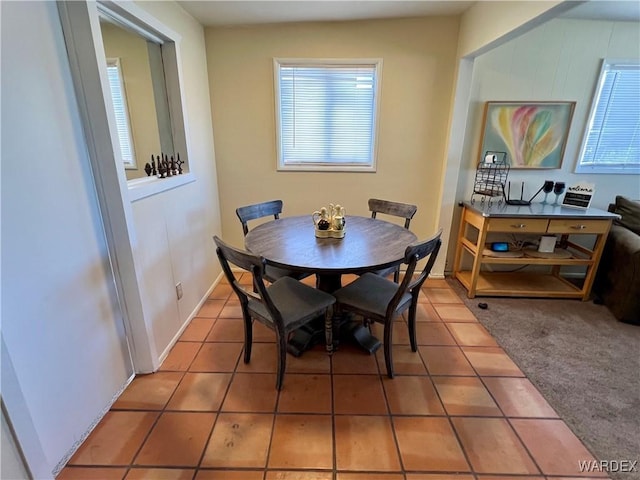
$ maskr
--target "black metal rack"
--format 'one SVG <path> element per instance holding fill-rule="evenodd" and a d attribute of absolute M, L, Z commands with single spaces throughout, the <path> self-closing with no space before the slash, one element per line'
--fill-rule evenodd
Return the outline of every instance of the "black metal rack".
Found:
<path fill-rule="evenodd" d="M 475 196 L 480 194 L 480 200 L 483 204 L 487 199 L 490 204 L 493 197 L 499 197 L 498 203 L 502 203 L 504 189 L 510 168 L 506 161 L 506 152 L 501 152 L 487 151 L 477 166 L 471 201 L 472 205 L 476 200 Z"/>

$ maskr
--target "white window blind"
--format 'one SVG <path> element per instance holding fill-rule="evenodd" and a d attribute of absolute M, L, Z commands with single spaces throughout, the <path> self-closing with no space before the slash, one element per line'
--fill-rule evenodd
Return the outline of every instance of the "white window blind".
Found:
<path fill-rule="evenodd" d="M 576 171 L 598 173 L 640 173 L 640 64 L 636 62 L 608 62 L 604 60 L 586 131 Z"/>
<path fill-rule="evenodd" d="M 119 59 L 110 57 L 107 61 L 107 71 L 115 117 L 116 117 L 117 130 L 122 157 L 126 168 L 136 168 L 130 123 L 128 113 L 128 107 Z"/>
<path fill-rule="evenodd" d="M 369 171 L 375 170 L 376 124 L 380 60 L 349 61 L 349 63 L 328 61 L 275 60 L 276 103 L 278 131 L 278 168 L 282 170 L 346 170 Z"/>

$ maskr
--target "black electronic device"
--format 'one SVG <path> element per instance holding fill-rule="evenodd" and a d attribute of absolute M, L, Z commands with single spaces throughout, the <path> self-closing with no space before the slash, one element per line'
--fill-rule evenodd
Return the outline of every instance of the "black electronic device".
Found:
<path fill-rule="evenodd" d="M 510 199 L 510 186 L 511 182 L 508 182 L 507 186 L 507 190 L 505 193 L 504 184 L 502 186 L 503 194 L 505 201 L 505 203 L 509 205 L 513 205 L 526 206 L 531 204 L 531 200 L 523 200 L 524 188 L 524 182 L 521 183 L 521 192 L 520 199 Z"/>
<path fill-rule="evenodd" d="M 505 252 L 509 251 L 509 244 L 506 242 L 493 242 L 491 245 L 491 250 L 497 252 Z"/>

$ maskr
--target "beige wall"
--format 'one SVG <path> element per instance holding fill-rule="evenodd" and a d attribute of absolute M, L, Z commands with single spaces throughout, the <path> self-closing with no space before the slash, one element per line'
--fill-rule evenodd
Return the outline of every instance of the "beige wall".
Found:
<path fill-rule="evenodd" d="M 551 0 L 543 1 L 480 1 L 471 6 L 462 16 L 461 20 L 458 52 L 459 58 L 484 52 L 502 42 L 505 37 L 513 38 L 521 33 L 526 25 L 533 26 L 537 25 L 556 15 L 555 10 L 570 8 L 566 5 L 558 6 L 564 2 Z"/>
<path fill-rule="evenodd" d="M 101 26 L 106 58 L 120 58 L 123 79 L 125 87 L 137 168 L 126 170 L 127 179 L 131 179 L 146 176 L 144 169 L 145 163 L 149 162 L 151 153 L 157 155 L 161 152 L 159 133 L 147 45 L 147 41 L 140 36 L 109 23 L 101 22 Z"/>
<path fill-rule="evenodd" d="M 242 231 L 234 210 L 239 206 L 276 198 L 284 199 L 284 215 L 308 214 L 329 203 L 339 203 L 346 207 L 347 214 L 368 215 L 367 199 L 377 197 L 418 204 L 418 212 L 411 227 L 420 238 L 435 232 L 441 173 L 444 161 L 446 134 L 452 93 L 459 19 L 452 17 L 430 18 L 357 22 L 274 25 L 237 28 L 209 28 L 205 31 L 216 155 L 219 178 L 222 226 L 224 238 L 237 245 L 243 245 Z M 378 171 L 374 173 L 277 172 L 272 57 L 382 57 L 383 65 L 378 144 Z"/>

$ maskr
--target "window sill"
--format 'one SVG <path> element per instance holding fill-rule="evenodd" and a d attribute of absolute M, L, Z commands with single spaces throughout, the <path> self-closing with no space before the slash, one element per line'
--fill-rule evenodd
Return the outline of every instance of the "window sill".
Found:
<path fill-rule="evenodd" d="M 176 188 L 193 182 L 196 180 L 194 174 L 190 172 L 185 174 L 175 176 L 162 179 L 155 177 L 148 177 L 132 180 L 128 182 L 129 200 L 132 202 Z"/>
<path fill-rule="evenodd" d="M 640 168 L 632 167 L 623 168 L 607 167 L 599 167 L 577 166 L 574 173 L 587 174 L 612 174 L 631 175 L 635 175 L 640 174 Z"/>
<path fill-rule="evenodd" d="M 376 173 L 376 166 L 374 165 L 359 166 L 351 165 L 318 164 L 317 164 L 310 165 L 278 165 L 277 171 L 284 172 L 345 172 Z"/>

